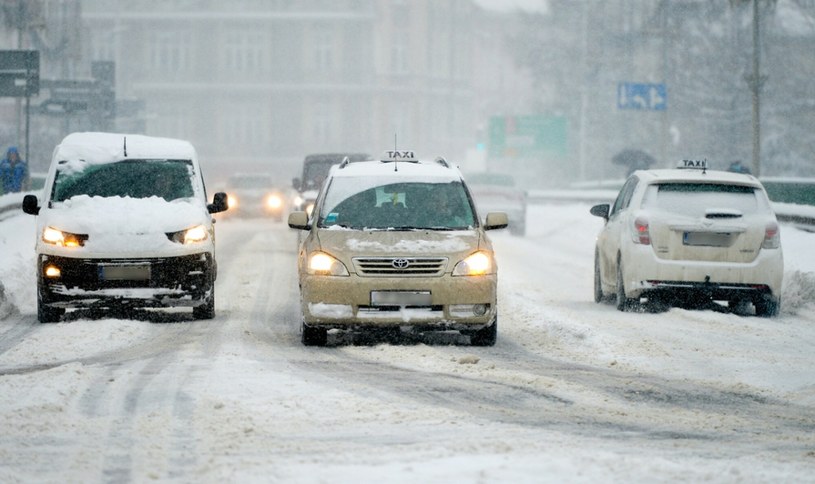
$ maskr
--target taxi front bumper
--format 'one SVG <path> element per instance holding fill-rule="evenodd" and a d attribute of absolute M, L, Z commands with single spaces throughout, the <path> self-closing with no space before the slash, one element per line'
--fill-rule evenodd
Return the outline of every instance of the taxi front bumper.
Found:
<path fill-rule="evenodd" d="M 349 328 L 360 326 L 407 326 L 457 330 L 482 328 L 494 322 L 497 312 L 496 298 L 497 288 L 497 278 L 496 274 L 477 276 L 452 276 L 448 274 L 439 277 L 425 278 L 391 277 L 360 277 L 352 273 L 350 276 L 326 276 L 308 275 L 301 278 L 301 301 L 304 323 L 310 326 Z"/>

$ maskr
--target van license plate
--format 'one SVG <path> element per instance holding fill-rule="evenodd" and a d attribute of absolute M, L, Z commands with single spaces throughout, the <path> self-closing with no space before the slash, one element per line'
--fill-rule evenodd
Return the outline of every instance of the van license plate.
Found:
<path fill-rule="evenodd" d="M 150 280 L 151 276 L 151 270 L 150 265 L 99 265 L 99 276 L 100 280 L 109 281 L 136 280 Z"/>
<path fill-rule="evenodd" d="M 371 306 L 430 306 L 432 302 L 431 293 L 428 291 L 371 291 Z"/>

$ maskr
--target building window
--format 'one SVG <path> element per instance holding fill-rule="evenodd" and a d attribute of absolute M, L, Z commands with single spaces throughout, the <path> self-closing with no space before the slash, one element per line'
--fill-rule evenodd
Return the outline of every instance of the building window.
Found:
<path fill-rule="evenodd" d="M 328 25 L 317 27 L 314 37 L 314 53 L 315 69 L 319 72 L 327 72 L 333 70 L 334 46 L 334 36 Z"/>
<path fill-rule="evenodd" d="M 251 72 L 267 72 L 269 64 L 266 60 L 264 53 L 269 51 L 269 47 L 270 43 L 268 34 L 264 32 L 240 31 L 226 33 L 224 41 L 225 61 L 225 67 L 230 71 L 246 73 Z"/>
<path fill-rule="evenodd" d="M 149 51 L 149 62 L 151 67 L 156 70 L 168 73 L 175 73 L 187 71 L 192 67 L 192 41 L 190 33 L 182 32 L 166 31 L 164 32 L 158 32 L 150 36 Z"/>
<path fill-rule="evenodd" d="M 331 126 L 331 105 L 327 102 L 321 101 L 314 104 L 313 128 L 312 133 L 314 143 L 321 144 L 326 144 L 330 142 L 332 133 Z"/>

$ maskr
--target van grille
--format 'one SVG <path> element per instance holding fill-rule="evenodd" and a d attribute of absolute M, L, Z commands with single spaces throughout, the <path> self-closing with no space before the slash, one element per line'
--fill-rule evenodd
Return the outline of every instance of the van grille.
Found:
<path fill-rule="evenodd" d="M 358 276 L 440 276 L 443 272 L 447 264 L 447 258 L 443 257 L 432 258 L 422 257 L 359 257 L 353 259 Z"/>

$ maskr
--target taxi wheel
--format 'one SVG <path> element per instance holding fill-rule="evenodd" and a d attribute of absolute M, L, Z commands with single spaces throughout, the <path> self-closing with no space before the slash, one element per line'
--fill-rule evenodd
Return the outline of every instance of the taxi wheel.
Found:
<path fill-rule="evenodd" d="M 327 343 L 327 332 L 325 328 L 314 327 L 310 327 L 302 323 L 301 339 L 303 346 L 325 346 Z"/>
<path fill-rule="evenodd" d="M 498 320 L 496 316 L 494 323 L 489 326 L 476 331 L 470 336 L 470 344 L 473 346 L 494 346 L 497 339 L 497 334 Z"/>
<path fill-rule="evenodd" d="M 621 260 L 618 260 L 617 269 L 616 286 L 616 308 L 620 311 L 631 311 L 635 310 L 638 302 L 635 299 L 626 297 L 622 271 L 622 264 Z"/>

